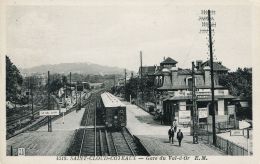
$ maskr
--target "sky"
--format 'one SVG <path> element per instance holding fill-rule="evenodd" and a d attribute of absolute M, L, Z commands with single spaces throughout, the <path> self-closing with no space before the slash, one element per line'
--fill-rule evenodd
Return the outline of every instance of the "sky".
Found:
<path fill-rule="evenodd" d="M 252 52 L 251 48 L 252 44 L 252 32 L 251 7 L 246 5 L 210 6 L 177 5 L 169 1 L 164 1 L 156 5 L 145 3 L 141 5 L 102 5 L 93 3 L 89 5 L 78 6 L 58 5 L 21 5 L 9 6 L 7 9 L 7 31 L 6 35 L 7 41 L 7 54 L 16 65 L 20 68 L 27 68 L 40 65 L 49 64 L 80 62 L 89 62 L 102 65 L 115 66 L 135 71 L 137 71 L 140 64 L 139 54 L 141 50 L 143 54 L 143 65 L 158 65 L 162 61 L 164 57 L 170 57 L 178 62 L 177 67 L 184 68 L 191 68 L 191 62 L 197 60 L 207 60 L 209 56 L 207 44 L 208 44 L 208 39 L 206 34 L 200 34 L 199 32 L 202 27 L 201 23 L 198 19 L 201 15 L 201 9 L 212 9 L 216 11 L 215 19 L 216 23 L 214 38 L 214 56 L 215 60 L 220 61 L 231 70 L 235 70 L 238 67 L 252 67 Z"/>

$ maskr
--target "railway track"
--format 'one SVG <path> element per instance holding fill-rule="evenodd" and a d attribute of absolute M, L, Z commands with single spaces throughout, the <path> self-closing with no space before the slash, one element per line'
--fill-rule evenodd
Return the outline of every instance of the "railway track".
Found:
<path fill-rule="evenodd" d="M 12 118 L 7 118 L 7 124 L 6 122 L 7 127 L 17 123 L 17 122 L 27 119 L 31 119 L 32 115 L 33 114 L 30 113 L 20 116 Z M 45 106 L 41 107 L 36 108 L 35 112 L 34 110 L 34 117 L 38 117 L 39 115 L 39 111 L 42 110 L 47 109 L 47 106 Z"/>
<path fill-rule="evenodd" d="M 6 125 L 6 138 L 8 139 L 21 133 L 25 131 L 33 129 L 37 129 L 36 127 L 40 128 L 38 127 L 45 125 L 46 121 L 47 122 L 45 118 L 44 117 L 40 117 L 39 112 L 41 110 L 47 110 L 47 106 L 41 106 L 43 107 L 36 108 L 34 112 L 34 120 L 32 120 L 32 114 L 28 114 L 24 115 L 21 116 L 11 120 L 7 120 Z"/>
<path fill-rule="evenodd" d="M 85 112 L 82 118 L 81 124 L 83 127 L 76 130 L 73 141 L 67 151 L 66 155 L 71 156 L 123 156 L 125 155 L 130 156 L 143 155 L 144 153 L 140 151 L 140 149 L 134 138 L 128 131 L 126 128 L 123 128 L 119 131 L 113 131 L 104 127 L 97 126 L 99 120 L 98 116 L 96 112 L 100 105 L 98 99 L 101 92 L 96 92 L 96 94 L 91 95 L 88 100 L 84 102 L 85 104 Z"/>
<path fill-rule="evenodd" d="M 100 92 L 97 92 L 97 94 L 91 96 L 91 98 L 86 103 L 86 107 L 87 105 L 81 124 L 86 128 L 79 129 L 78 132 L 81 137 L 78 136 L 80 140 L 80 143 L 78 147 L 79 147 L 78 154 L 74 154 L 72 155 L 87 156 L 115 156 L 126 155 L 135 156 L 137 153 L 137 146 L 135 145 L 133 137 L 132 137 L 124 127 L 120 132 L 108 131 L 104 128 L 97 128 L 97 121 L 98 123 L 96 110 L 97 108 L 98 97 L 100 94 Z M 87 128 L 85 127 L 92 124 L 93 126 L 94 124 L 94 128 Z M 77 146 L 74 147 L 77 148 Z"/>
<path fill-rule="evenodd" d="M 96 108 L 96 100 L 88 105 L 89 106 L 86 110 L 87 114 L 88 112 L 89 116 L 82 119 L 89 119 L 93 121 L 94 128 L 86 128 L 79 129 L 80 133 L 82 133 L 79 152 L 80 153 L 76 155 L 83 156 L 111 156 L 128 155 L 135 156 L 135 152 L 136 148 L 134 141 L 134 140 L 130 134 L 124 129 L 121 130 L 123 131 L 117 132 L 107 131 L 106 129 L 102 128 L 97 129 Z M 92 112 L 92 118 L 90 118 L 90 114 L 87 110 L 91 110 Z M 89 121 L 85 120 L 85 126 L 89 125 Z"/>
<path fill-rule="evenodd" d="M 92 117 L 95 115 L 97 100 L 100 95 L 100 93 L 104 90 L 99 90 L 95 92 L 90 95 L 87 100 L 83 100 L 83 107 L 85 107 L 85 111 L 82 118 L 81 122 L 81 126 L 94 126 L 95 122 L 95 119 L 93 119 L 97 117 Z M 96 120 L 96 124 L 99 125 L 101 125 L 102 124 L 100 119 L 98 117 Z"/>
<path fill-rule="evenodd" d="M 85 128 L 83 133 L 83 137 L 82 137 L 80 149 L 79 154 L 79 156 L 84 156 L 95 155 L 96 153 L 94 147 L 93 149 L 93 145 L 95 145 L 95 134 L 93 130 L 94 129 L 87 129 Z"/>
<path fill-rule="evenodd" d="M 22 121 L 26 119 L 31 119 L 32 115 L 31 111 L 30 111 L 27 113 L 19 116 L 15 116 L 7 117 L 7 119 L 6 123 L 7 127 L 11 125 L 16 124 L 18 122 Z M 39 115 L 39 111 L 42 110 L 46 110 L 47 108 L 47 103 L 43 103 L 42 105 L 41 103 L 41 106 L 34 104 L 34 111 L 33 113 L 34 117 L 38 117 Z M 58 104 L 55 100 L 55 99 L 54 97 L 51 101 L 50 106 L 53 106 L 53 109 L 55 105 L 59 105 Z"/>
<path fill-rule="evenodd" d="M 132 145 L 134 145 L 133 139 L 134 138 L 130 137 L 130 134 L 126 134 L 122 131 L 118 132 L 110 132 L 105 129 L 97 129 L 95 132 L 95 129 L 91 128 L 85 128 L 79 130 L 83 136 L 82 136 L 80 144 L 80 148 L 77 155 L 82 156 L 120 156 L 124 155 L 133 156 L 137 155 L 136 151 L 137 147 Z M 128 135 L 127 137 L 125 136 Z"/>
<path fill-rule="evenodd" d="M 42 110 L 47 109 L 47 106 L 43 106 L 36 110 L 35 110 L 34 114 L 35 120 L 35 122 L 31 123 L 29 119 L 31 119 L 31 114 L 29 114 L 23 115 L 19 117 L 13 118 L 11 120 L 7 120 L 6 124 L 7 128 L 6 139 L 12 138 L 13 137 L 17 135 L 26 131 L 32 131 L 36 130 L 42 126 L 46 125 L 47 123 L 47 117 L 39 118 L 39 111 Z M 76 104 L 76 105 L 66 112 L 65 115 L 73 111 L 77 110 L 78 106 L 78 104 Z M 18 122 L 22 122 L 25 121 L 28 120 L 24 125 L 23 127 L 19 127 L 16 125 L 21 124 Z M 55 120 L 63 116 L 61 115 L 57 115 L 59 116 L 54 116 L 53 115 L 52 120 Z M 97 92 L 101 92 L 99 90 L 97 91 L 91 92 L 90 97 L 97 93 Z M 58 103 L 57 101 L 53 101 L 54 104 L 55 102 L 58 106 L 57 102 Z M 86 101 L 90 100 L 87 97 Z M 53 105 L 54 107 L 53 103 L 51 106 Z"/>
<path fill-rule="evenodd" d="M 116 151 L 116 155 L 125 155 L 134 156 L 136 155 L 135 148 L 133 148 L 134 143 L 131 142 L 134 141 L 132 137 L 130 137 L 130 134 L 128 134 L 123 130 L 119 132 L 110 132 L 111 134 L 113 146 L 114 147 Z"/>

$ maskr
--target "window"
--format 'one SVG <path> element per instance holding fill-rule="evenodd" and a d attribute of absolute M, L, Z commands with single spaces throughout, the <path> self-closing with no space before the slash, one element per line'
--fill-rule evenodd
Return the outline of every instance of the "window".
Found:
<path fill-rule="evenodd" d="M 187 85 L 190 91 L 192 87 L 192 77 L 187 77 L 186 80 L 186 87 Z M 195 87 L 196 85 L 196 77 L 195 79 Z"/>

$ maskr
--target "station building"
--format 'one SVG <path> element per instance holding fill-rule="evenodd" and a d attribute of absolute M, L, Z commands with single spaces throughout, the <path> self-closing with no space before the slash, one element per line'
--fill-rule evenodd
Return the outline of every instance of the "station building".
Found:
<path fill-rule="evenodd" d="M 182 111 L 187 111 L 186 113 L 192 113 L 188 111 L 192 110 L 192 71 L 189 69 L 185 69 L 177 68 L 176 66 L 178 62 L 173 59 L 168 57 L 157 66 L 153 75 L 155 80 L 155 84 L 157 87 L 156 95 L 157 99 L 156 105 L 157 111 L 162 112 L 163 119 L 165 124 L 171 124 L 175 120 L 181 123 L 181 113 L 185 113 Z M 196 61 L 195 78 L 196 98 L 198 110 L 201 110 L 202 115 L 199 121 L 211 121 L 210 116 L 212 114 L 209 110 L 209 106 L 211 101 L 211 87 L 210 64 L 209 60 L 205 62 L 200 60 Z M 227 73 L 229 69 L 223 66 L 221 62 L 214 62 L 213 65 L 214 72 L 215 102 L 215 107 L 216 121 L 218 122 L 227 121 L 229 114 L 228 107 L 229 105 L 235 97 L 229 94 L 228 89 L 223 86 L 219 85 L 219 75 Z M 192 117 L 186 115 L 185 117 Z"/>

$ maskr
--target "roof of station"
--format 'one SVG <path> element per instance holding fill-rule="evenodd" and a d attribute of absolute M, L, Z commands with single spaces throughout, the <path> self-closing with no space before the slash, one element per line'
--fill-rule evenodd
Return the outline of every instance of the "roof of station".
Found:
<path fill-rule="evenodd" d="M 213 62 L 213 70 L 216 71 L 228 71 L 229 69 L 223 65 L 222 64 L 221 62 Z M 203 63 L 202 64 L 203 69 L 204 67 L 209 66 L 211 65 L 209 60 L 206 61 Z"/>
<path fill-rule="evenodd" d="M 162 62 L 160 63 L 161 65 L 168 64 L 174 64 L 179 63 L 173 59 L 169 57 L 167 58 Z"/>
<path fill-rule="evenodd" d="M 101 94 L 101 96 L 103 103 L 105 107 L 125 107 L 126 105 L 122 103 L 119 99 L 112 94 L 108 92 L 103 92 L 105 93 Z"/>

